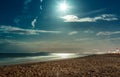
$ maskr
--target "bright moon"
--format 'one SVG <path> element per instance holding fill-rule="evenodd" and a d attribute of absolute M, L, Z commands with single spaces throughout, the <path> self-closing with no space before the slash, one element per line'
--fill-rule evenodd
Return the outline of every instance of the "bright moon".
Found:
<path fill-rule="evenodd" d="M 61 5 L 60 3 L 60 10 L 65 12 L 68 8 L 67 4 L 66 3 L 62 3 Z"/>

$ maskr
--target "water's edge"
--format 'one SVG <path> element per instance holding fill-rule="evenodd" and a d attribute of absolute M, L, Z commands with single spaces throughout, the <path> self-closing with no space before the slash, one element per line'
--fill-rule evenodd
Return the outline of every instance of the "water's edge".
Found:
<path fill-rule="evenodd" d="M 15 55 L 11 54 L 13 55 L 9 54 L 11 55 L 7 54 L 6 55 L 4 54 L 5 55 L 4 57 L 1 53 L 0 55 L 2 55 L 2 57 L 0 57 L 0 66 L 10 65 L 21 64 L 27 63 L 42 62 L 48 61 L 61 60 L 65 59 L 76 58 L 81 57 L 88 56 L 88 54 L 84 54 L 74 53 L 45 53 L 34 55 L 36 54 L 30 54 L 28 55 L 24 54 L 24 57 L 22 54 L 18 54 L 18 52 L 16 55 L 14 54 Z M 19 56 L 16 56 L 17 55 Z"/>

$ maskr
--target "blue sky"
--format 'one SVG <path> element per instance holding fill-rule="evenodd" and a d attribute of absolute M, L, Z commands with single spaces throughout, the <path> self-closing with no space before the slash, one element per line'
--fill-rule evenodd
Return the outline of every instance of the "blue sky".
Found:
<path fill-rule="evenodd" d="M 120 44 L 120 9 L 119 4 L 120 6 L 120 1 L 118 0 L 11 0 L 0 0 L 0 52 L 10 52 L 8 53 L 15 52 L 69 52 L 92 53 L 105 52 L 110 49 L 117 48 L 119 48 Z"/>

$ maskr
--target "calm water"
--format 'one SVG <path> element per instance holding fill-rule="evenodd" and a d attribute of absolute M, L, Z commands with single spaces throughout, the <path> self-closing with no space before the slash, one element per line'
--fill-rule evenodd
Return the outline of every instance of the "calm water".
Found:
<path fill-rule="evenodd" d="M 85 54 L 79 55 L 81 54 L 75 53 L 3 53 L 5 54 L 1 53 L 0 54 L 0 66 L 4 65 L 19 64 L 25 63 L 38 62 L 48 61 L 57 60 L 66 59 L 70 58 L 74 58 L 86 56 Z"/>

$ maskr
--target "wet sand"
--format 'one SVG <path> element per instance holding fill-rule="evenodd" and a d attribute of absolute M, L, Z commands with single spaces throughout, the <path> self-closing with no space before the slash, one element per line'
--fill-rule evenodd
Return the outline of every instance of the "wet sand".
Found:
<path fill-rule="evenodd" d="M 120 77 L 120 55 L 118 54 L 105 54 L 103 55 L 93 55 L 79 58 L 73 59 L 62 60 L 46 62 L 33 63 L 25 64 L 14 65 L 6 66 L 0 66 L 0 77 Z"/>

